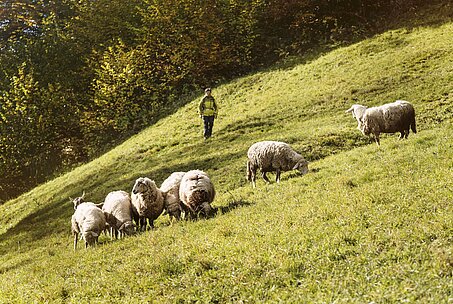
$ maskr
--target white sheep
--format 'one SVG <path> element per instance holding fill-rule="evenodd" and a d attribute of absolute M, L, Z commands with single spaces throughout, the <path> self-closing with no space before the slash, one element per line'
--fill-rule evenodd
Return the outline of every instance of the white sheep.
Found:
<path fill-rule="evenodd" d="M 139 229 L 142 231 L 146 230 L 147 220 L 148 219 L 150 227 L 154 229 L 154 220 L 158 218 L 162 214 L 164 207 L 164 200 L 162 192 L 157 187 L 154 181 L 146 177 L 139 177 L 136 181 L 133 187 L 131 196 L 132 204 L 133 215 Z"/>
<path fill-rule="evenodd" d="M 178 221 L 181 217 L 182 209 L 181 205 L 181 201 L 179 196 L 179 192 L 180 184 L 185 172 L 174 172 L 162 183 L 160 189 L 164 195 L 165 207 L 166 213 L 168 213 L 171 219 L 175 217 Z"/>
<path fill-rule="evenodd" d="M 381 106 L 368 108 L 364 106 L 355 104 L 345 112 L 347 113 L 352 112 L 352 116 L 358 121 L 358 129 L 366 136 L 373 134 L 375 141 L 378 146 L 380 145 L 380 133 L 391 133 L 400 132 L 400 139 L 408 138 L 410 128 L 414 133 L 418 132 L 416 130 L 415 111 L 413 106 L 408 101 L 398 100 L 394 102 L 382 105 Z"/>
<path fill-rule="evenodd" d="M 106 224 L 106 218 L 104 213 L 98 206 L 93 203 L 89 202 L 85 202 L 78 205 L 71 219 L 72 232 L 74 236 L 74 250 L 76 250 L 79 233 L 84 240 L 85 242 L 85 248 L 95 245 L 98 241 L 98 238 L 101 232 L 104 231 Z"/>
<path fill-rule="evenodd" d="M 184 174 L 179 187 L 179 196 L 181 200 L 183 208 L 187 211 L 192 218 L 196 218 L 198 215 L 202 215 L 206 217 L 211 216 L 214 210 L 211 205 L 215 197 L 215 191 L 214 186 L 209 177 L 206 173 L 200 170 L 191 170 Z"/>
<path fill-rule="evenodd" d="M 247 153 L 248 158 L 247 165 L 247 180 L 252 183 L 252 187 L 256 187 L 256 172 L 258 168 L 261 172 L 262 178 L 268 183 L 270 182 L 266 175 L 267 172 L 276 172 L 276 182 L 279 184 L 281 172 L 284 171 L 297 170 L 303 174 L 308 173 L 308 162 L 301 155 L 296 152 L 287 144 L 283 142 L 273 141 L 261 141 L 250 146 Z"/>
<path fill-rule="evenodd" d="M 120 238 L 126 235 L 130 235 L 134 233 L 135 226 L 132 221 L 132 207 L 130 195 L 124 191 L 120 190 L 111 192 L 107 195 L 104 201 L 102 208 L 106 216 L 106 220 L 110 228 L 111 237 Z"/>

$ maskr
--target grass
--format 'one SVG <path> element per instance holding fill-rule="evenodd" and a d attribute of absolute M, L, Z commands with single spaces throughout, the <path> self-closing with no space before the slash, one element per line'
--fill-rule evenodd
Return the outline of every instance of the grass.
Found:
<path fill-rule="evenodd" d="M 308 303 L 449 303 L 453 301 L 453 127 L 452 123 L 453 111 L 453 22 L 410 28 L 396 28 L 353 45 L 335 50 L 299 64 L 283 64 L 214 88 L 213 94 L 220 104 L 220 116 L 214 127 L 214 137 L 206 142 L 202 140 L 201 123 L 196 114 L 196 100 L 97 159 L 0 206 L 0 303 L 124 303 L 135 302 L 180 303 L 271 302 Z M 212 178 L 218 194 L 214 203 L 221 210 L 213 219 L 171 223 L 166 215 L 157 220 L 157 229 L 118 241 L 111 241 L 102 235 L 98 248 L 73 252 L 69 221 L 73 211 L 69 199 L 87 191 L 87 198 L 99 203 L 111 190 L 122 189 L 129 191 L 138 176 L 149 176 L 159 184 L 172 172 L 197 168 L 204 169 Z M 358 132 L 355 120 L 343 112 L 353 103 L 376 105 L 395 100 L 404 99 L 413 102 L 417 112 L 418 133 L 403 141 L 397 140 L 397 135 L 384 135 L 380 149 Z M 281 184 L 257 182 L 257 189 L 252 189 L 245 179 L 246 151 L 253 142 L 266 139 L 284 140 L 311 161 L 309 174 L 301 176 L 293 172 L 283 172 Z"/>

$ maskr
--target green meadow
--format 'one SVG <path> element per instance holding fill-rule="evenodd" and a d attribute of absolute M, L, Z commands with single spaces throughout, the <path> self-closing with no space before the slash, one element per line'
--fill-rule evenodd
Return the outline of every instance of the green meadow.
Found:
<path fill-rule="evenodd" d="M 215 87 L 212 92 L 220 107 L 212 138 L 204 142 L 202 135 L 202 123 L 196 112 L 200 95 L 175 112 L 96 159 L 54 179 L 0 206 L 0 303 L 384 303 L 453 303 L 453 21 L 447 19 L 435 24 L 396 28 L 351 45 L 320 53 L 290 59 L 272 67 Z M 156 229 L 116 241 L 102 234 L 99 246 L 85 250 L 82 245 L 74 252 L 70 225 L 73 208 L 69 198 L 79 196 L 85 191 L 88 200 L 98 203 L 111 191 L 120 189 L 130 191 L 137 177 L 148 176 L 159 184 L 174 171 L 185 171 L 198 168 L 207 172 L 215 185 L 217 195 L 213 205 L 219 209 L 214 218 L 170 223 L 167 214 L 156 221 Z M 410 133 L 408 140 L 398 140 L 398 134 L 382 135 L 380 148 L 357 130 L 357 121 L 344 112 L 354 103 L 370 106 L 391 102 L 397 99 L 411 101 L 417 112 L 417 134 Z M 255 190 L 246 180 L 246 153 L 249 145 L 262 140 L 284 140 L 309 161 L 309 174 L 302 176 L 295 172 L 284 172 L 280 183 L 266 184 L 259 178 Z"/>

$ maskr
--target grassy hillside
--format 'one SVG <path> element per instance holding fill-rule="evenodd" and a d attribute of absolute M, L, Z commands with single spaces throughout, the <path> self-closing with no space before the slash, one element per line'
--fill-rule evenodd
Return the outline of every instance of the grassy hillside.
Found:
<path fill-rule="evenodd" d="M 0 206 L 0 303 L 59 302 L 83 303 L 176 302 L 239 302 L 394 303 L 405 302 L 448 303 L 453 300 L 453 54 L 453 21 L 433 26 L 395 29 L 359 43 L 311 58 L 297 58 L 273 69 L 254 74 L 215 88 L 213 94 L 220 104 L 220 115 L 214 126 L 214 137 L 206 142 L 202 139 L 201 121 L 196 114 L 196 100 L 99 158 Z M 213 219 L 170 224 L 167 216 L 157 219 L 157 229 L 118 241 L 111 241 L 102 235 L 101 245 L 94 249 L 73 251 L 70 220 L 73 210 L 68 198 L 86 191 L 88 199 L 100 203 L 109 191 L 120 189 L 130 191 L 136 178 L 147 175 L 159 184 L 172 172 L 197 168 L 205 170 L 212 178 L 218 193 L 214 204 L 220 211 Z M 352 104 L 377 105 L 402 98 L 413 103 L 417 112 L 418 133 L 410 135 L 408 140 L 398 141 L 396 135 L 383 136 L 380 148 L 358 132 L 355 120 L 344 112 Z M 255 190 L 245 181 L 246 151 L 253 142 L 266 139 L 286 141 L 311 161 L 309 174 L 301 176 L 293 172 L 282 173 L 282 183 L 266 185 L 260 179 Z"/>

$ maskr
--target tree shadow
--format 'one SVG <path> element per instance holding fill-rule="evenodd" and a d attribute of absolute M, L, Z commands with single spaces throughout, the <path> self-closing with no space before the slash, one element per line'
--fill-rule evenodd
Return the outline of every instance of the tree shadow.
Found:
<path fill-rule="evenodd" d="M 261 72 L 267 72 L 279 70 L 290 70 L 299 65 L 307 64 L 316 60 L 328 53 L 340 48 L 350 46 L 361 42 L 389 31 L 400 30 L 412 31 L 418 28 L 427 27 L 436 28 L 450 22 L 453 18 L 453 5 L 447 1 L 436 1 L 433 3 L 422 3 L 419 7 L 408 10 L 402 13 L 396 10 L 391 16 L 386 15 L 380 19 L 375 20 L 373 25 L 368 28 L 362 35 L 354 39 L 350 39 L 345 41 L 333 41 L 304 51 L 302 55 L 292 55 L 282 58 L 278 61 L 263 67 L 259 70 Z M 397 37 L 387 37 L 385 47 L 392 48 L 396 48 L 408 43 L 405 40 Z M 251 72 L 255 74 L 258 70 Z M 366 51 L 367 46 L 364 46 Z"/>
<path fill-rule="evenodd" d="M 2 275 L 10 271 L 13 271 L 24 266 L 32 263 L 34 261 L 30 258 L 26 258 L 28 259 L 22 259 L 19 261 L 11 265 L 7 266 L 1 265 L 0 268 L 0 275 Z"/>
<path fill-rule="evenodd" d="M 67 203 L 57 201 L 35 211 L 22 219 L 15 225 L 4 233 L 0 235 L 0 242 L 4 245 L 0 249 L 0 254 L 4 254 L 10 251 L 7 247 L 14 246 L 15 243 L 19 243 L 29 249 L 33 248 L 32 244 L 38 242 L 51 235 L 60 234 L 66 231 L 70 236 L 71 226 L 70 222 L 73 208 L 68 199 Z M 62 225 L 62 222 L 67 222 L 67 226 Z M 5 245 L 10 242 L 10 246 Z"/>

